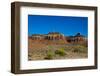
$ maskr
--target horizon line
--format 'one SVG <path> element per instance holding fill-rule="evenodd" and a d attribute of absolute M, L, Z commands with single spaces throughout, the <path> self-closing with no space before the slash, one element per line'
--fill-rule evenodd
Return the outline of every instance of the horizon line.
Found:
<path fill-rule="evenodd" d="M 74 36 L 78 34 L 79 33 L 81 33 L 79 34 L 84 36 L 85 37 L 89 37 L 87 36 L 82 34 L 83 33 L 78 32 L 76 34 L 72 35 L 66 35 L 62 33 L 58 32 L 52 32 L 55 33 L 59 33 L 64 35 L 65 36 Z M 42 35 L 46 35 L 50 33 L 50 32 L 42 34 L 38 33 L 36 33 L 29 35 L 28 33 L 28 36 L 31 36 L 35 34 Z"/>

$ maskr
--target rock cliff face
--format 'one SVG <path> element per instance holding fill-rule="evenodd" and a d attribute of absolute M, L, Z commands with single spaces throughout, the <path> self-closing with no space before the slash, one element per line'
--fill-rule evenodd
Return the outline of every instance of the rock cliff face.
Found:
<path fill-rule="evenodd" d="M 40 34 L 34 34 L 30 37 L 29 38 L 31 41 L 32 39 L 32 42 L 40 43 L 49 44 L 67 44 L 68 43 L 64 35 L 58 32 L 50 32 L 47 34 L 42 35 Z"/>
<path fill-rule="evenodd" d="M 78 44 L 76 43 L 81 44 L 86 43 L 87 39 L 82 35 L 79 33 L 78 33 L 74 36 L 65 36 L 62 34 L 58 32 L 50 32 L 47 34 L 33 34 L 33 35 L 29 37 L 29 43 L 30 41 L 36 43 L 49 44 L 70 44 L 68 43 L 75 44 L 73 43 Z"/>

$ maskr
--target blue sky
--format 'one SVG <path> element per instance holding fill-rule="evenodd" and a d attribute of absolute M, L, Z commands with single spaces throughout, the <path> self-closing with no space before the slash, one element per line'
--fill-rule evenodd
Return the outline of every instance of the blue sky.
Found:
<path fill-rule="evenodd" d="M 58 32 L 62 33 L 66 36 L 68 36 L 72 35 L 70 36 L 74 35 L 79 32 L 83 35 L 87 36 L 88 34 L 88 18 L 86 17 L 75 17 L 71 16 L 73 17 L 69 16 L 56 16 L 42 15 L 28 15 L 28 34 L 29 36 L 33 34 L 47 34 L 49 32 Z"/>

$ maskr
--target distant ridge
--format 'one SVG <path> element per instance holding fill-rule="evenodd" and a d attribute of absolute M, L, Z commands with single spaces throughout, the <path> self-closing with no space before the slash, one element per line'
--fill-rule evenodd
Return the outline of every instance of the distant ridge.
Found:
<path fill-rule="evenodd" d="M 50 32 L 47 34 L 31 34 L 33 35 L 29 36 L 29 40 L 30 39 L 34 42 L 40 43 L 53 44 L 62 44 L 75 43 L 84 43 L 88 40 L 87 39 L 84 35 L 82 35 L 79 33 L 75 34 L 77 35 L 71 36 L 63 36 L 65 35 L 59 32 Z"/>

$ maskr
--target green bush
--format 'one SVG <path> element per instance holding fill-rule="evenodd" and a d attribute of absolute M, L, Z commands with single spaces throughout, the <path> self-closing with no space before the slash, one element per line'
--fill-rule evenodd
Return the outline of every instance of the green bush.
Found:
<path fill-rule="evenodd" d="M 66 54 L 65 50 L 63 48 L 59 48 L 61 49 L 55 51 L 55 54 L 57 54 L 61 56 L 65 56 Z"/>
<path fill-rule="evenodd" d="M 47 51 L 47 54 L 45 58 L 43 59 L 53 59 L 54 54 L 55 53 L 51 52 L 51 49 L 48 53 Z"/>

